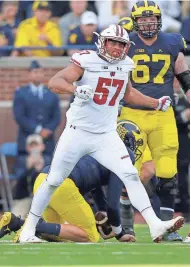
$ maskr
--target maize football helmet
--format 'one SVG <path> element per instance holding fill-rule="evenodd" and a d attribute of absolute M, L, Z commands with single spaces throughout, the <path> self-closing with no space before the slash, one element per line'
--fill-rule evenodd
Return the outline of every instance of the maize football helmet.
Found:
<path fill-rule="evenodd" d="M 159 6 L 153 1 L 146 0 L 142 1 L 139 1 L 133 6 L 131 14 L 131 17 L 133 21 L 133 26 L 135 31 L 136 31 L 142 36 L 145 38 L 151 38 L 157 34 L 161 29 L 162 25 L 161 12 Z M 151 16 L 156 16 L 157 18 L 157 22 L 141 23 L 137 23 L 137 19 L 139 18 L 146 17 L 153 17 Z M 143 28 L 146 27 L 145 29 Z M 149 30 L 148 28 L 149 26 Z"/>
<path fill-rule="evenodd" d="M 131 18 L 129 17 L 124 17 L 120 19 L 118 23 L 118 25 L 120 25 L 122 27 L 129 33 L 133 31 L 133 22 Z"/>

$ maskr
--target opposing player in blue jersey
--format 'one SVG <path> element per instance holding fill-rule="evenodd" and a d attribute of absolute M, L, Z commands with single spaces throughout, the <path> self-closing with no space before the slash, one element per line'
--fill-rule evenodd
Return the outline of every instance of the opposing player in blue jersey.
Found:
<path fill-rule="evenodd" d="M 137 2 L 133 7 L 131 15 L 133 22 L 133 28 L 136 32 L 130 34 L 130 38 L 135 44 L 129 49 L 128 54 L 134 61 L 137 65 L 135 70 L 132 71 L 131 78 L 132 85 L 143 94 L 155 98 L 162 97 L 166 94 L 173 99 L 174 90 L 173 89 L 173 81 L 176 76 L 186 94 L 190 87 L 190 73 L 183 52 L 186 46 L 183 38 L 180 34 L 170 33 L 165 33 L 160 31 L 162 24 L 160 7 L 155 2 L 146 0 Z M 177 162 L 178 142 L 177 129 L 173 109 L 171 108 L 165 113 L 161 113 L 141 106 L 131 105 L 126 102 L 121 111 L 120 120 L 126 119 L 135 122 L 144 134 L 144 143 L 147 143 L 156 167 L 156 174 L 159 179 L 158 192 L 161 202 L 161 220 L 168 220 L 173 217 L 176 186 Z M 140 162 L 143 160 L 140 157 Z"/>

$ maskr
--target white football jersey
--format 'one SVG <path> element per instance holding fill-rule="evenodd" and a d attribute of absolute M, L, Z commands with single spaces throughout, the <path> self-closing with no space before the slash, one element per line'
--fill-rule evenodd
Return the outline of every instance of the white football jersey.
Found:
<path fill-rule="evenodd" d="M 93 88 L 94 94 L 93 99 L 89 99 L 87 102 L 77 97 L 75 97 L 74 101 L 66 114 L 67 118 L 67 125 L 72 125 L 89 132 L 98 133 L 104 133 L 116 129 L 118 110 L 119 101 L 123 98 L 126 88 L 128 81 L 128 75 L 129 71 L 133 70 L 135 66 L 133 61 L 128 57 L 114 64 L 109 63 L 99 57 L 95 51 L 87 51 L 83 51 L 76 53 L 72 56 L 71 61 L 85 70 L 82 78 L 74 84 L 77 86 L 84 85 L 89 85 Z"/>

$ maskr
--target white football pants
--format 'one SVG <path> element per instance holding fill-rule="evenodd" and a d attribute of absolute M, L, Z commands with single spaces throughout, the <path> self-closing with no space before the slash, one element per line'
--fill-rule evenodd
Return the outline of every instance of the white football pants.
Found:
<path fill-rule="evenodd" d="M 138 173 L 135 167 L 133 166 L 127 150 L 123 142 L 116 131 L 112 131 L 107 133 L 102 134 L 92 133 L 78 129 L 70 128 L 66 128 L 63 132 L 57 144 L 53 158 L 51 166 L 50 171 L 47 178 L 48 183 L 53 186 L 58 186 L 62 183 L 64 179 L 68 177 L 74 167 L 81 157 L 87 154 L 91 156 L 97 160 L 101 164 L 116 174 L 122 181 L 130 175 Z"/>
<path fill-rule="evenodd" d="M 138 176 L 138 173 L 135 167 L 133 166 L 127 150 L 123 142 L 120 138 L 115 130 L 107 133 L 99 134 L 92 133 L 70 127 L 72 128 L 66 128 L 62 134 L 57 144 L 49 173 L 46 179 L 39 188 L 34 196 L 28 220 L 28 227 L 36 231 L 34 227 L 38 221 L 37 215 L 40 217 L 43 211 L 47 206 L 54 191 L 63 181 L 67 177 L 68 177 L 74 167 L 81 157 L 88 154 L 94 158 L 104 166 L 116 174 L 123 182 L 127 190 L 131 202 L 134 207 L 141 212 L 151 206 L 147 193 Z M 149 218 L 154 216 L 154 210 L 151 215 Z"/>

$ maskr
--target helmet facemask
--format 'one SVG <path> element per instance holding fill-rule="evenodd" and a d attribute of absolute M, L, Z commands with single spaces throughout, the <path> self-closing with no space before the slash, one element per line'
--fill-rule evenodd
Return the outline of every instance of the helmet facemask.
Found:
<path fill-rule="evenodd" d="M 133 21 L 134 30 L 138 32 L 139 34 L 145 38 L 151 38 L 158 34 L 158 33 L 161 29 L 162 25 L 162 21 L 161 16 L 156 16 L 157 18 L 157 22 L 147 22 L 143 23 L 137 22 L 138 18 L 138 17 L 134 20 Z M 147 17 L 149 17 L 148 15 Z M 145 26 L 145 30 L 144 28 Z"/>

